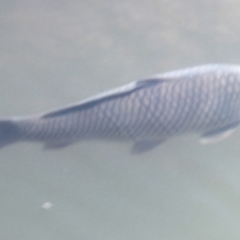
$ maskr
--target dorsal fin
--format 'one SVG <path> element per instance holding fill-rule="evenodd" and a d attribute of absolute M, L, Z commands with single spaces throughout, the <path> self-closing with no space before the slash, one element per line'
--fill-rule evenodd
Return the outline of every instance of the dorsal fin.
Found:
<path fill-rule="evenodd" d="M 72 112 L 78 111 L 92 107 L 101 102 L 125 96 L 145 87 L 149 87 L 167 81 L 163 79 L 152 78 L 150 79 L 146 79 L 137 81 L 109 91 L 103 93 L 74 104 L 60 109 L 54 110 L 48 113 L 44 114 L 41 118 L 46 118 L 55 117 L 66 114 Z"/>

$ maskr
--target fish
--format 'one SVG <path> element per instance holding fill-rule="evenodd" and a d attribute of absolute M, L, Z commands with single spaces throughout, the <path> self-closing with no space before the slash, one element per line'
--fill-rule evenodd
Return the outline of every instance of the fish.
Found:
<path fill-rule="evenodd" d="M 114 89 L 67 106 L 43 113 L 39 113 L 21 117 L 0 118 L 0 148 L 22 141 L 43 143 L 43 149 L 60 149 L 81 141 L 94 140 L 100 140 L 132 143 L 131 154 L 140 154 L 151 150 L 162 144 L 171 138 L 182 135 L 195 134 L 200 135 L 200 143 L 205 144 L 215 143 L 227 138 L 236 130 L 240 123 L 240 66 L 228 64 L 208 64 L 162 73 L 130 83 Z"/>

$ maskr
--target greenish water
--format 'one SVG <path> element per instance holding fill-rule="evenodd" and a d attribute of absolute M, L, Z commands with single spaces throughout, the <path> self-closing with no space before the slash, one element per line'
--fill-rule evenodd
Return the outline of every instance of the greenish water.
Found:
<path fill-rule="evenodd" d="M 19 144 L 0 150 L 0 239 L 15 240 L 73 240 L 77 239 L 132 240 L 155 240 L 240 239 L 240 205 L 240 135 L 239 131 L 230 138 L 218 144 L 204 147 L 199 145 L 196 137 L 184 137 L 171 140 L 155 150 L 144 155 L 131 157 L 129 153 L 130 146 L 126 144 L 90 142 L 75 145 L 60 151 L 42 151 L 41 146 L 32 144 Z M 240 46 L 239 41 L 240 30 L 239 1 L 181 0 L 177 1 L 161 0 L 139 1 L 135 0 L 111 1 L 96 0 L 88 1 L 13 1 L 1 2 L 0 41 L 0 116 L 24 115 L 47 110 L 74 102 L 139 78 L 169 70 L 207 63 L 239 63 Z"/>

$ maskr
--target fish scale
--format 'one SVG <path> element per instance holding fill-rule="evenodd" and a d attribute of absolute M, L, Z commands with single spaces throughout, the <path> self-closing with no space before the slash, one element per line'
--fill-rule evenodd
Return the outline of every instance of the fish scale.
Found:
<path fill-rule="evenodd" d="M 236 129 L 240 122 L 240 67 L 235 65 L 214 64 L 216 65 L 206 65 L 159 74 L 145 79 L 134 82 L 71 105 L 45 113 L 24 117 L 6 118 L 0 119 L 0 147 L 21 141 L 43 142 L 45 148 L 56 149 L 64 147 L 76 142 L 90 139 L 134 142 L 132 153 L 141 153 L 152 149 L 170 138 L 178 135 L 195 133 L 201 136 L 202 142 L 207 143 L 217 142 L 227 137 Z"/>

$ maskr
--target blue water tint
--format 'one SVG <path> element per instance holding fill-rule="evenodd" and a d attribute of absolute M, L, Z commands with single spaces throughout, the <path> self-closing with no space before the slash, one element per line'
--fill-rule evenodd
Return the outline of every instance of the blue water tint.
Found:
<path fill-rule="evenodd" d="M 97 239 L 112 240 L 165 239 L 169 240 L 240 239 L 239 221 L 240 183 L 240 136 L 239 131 L 228 139 L 215 145 L 200 146 L 196 137 L 187 137 L 172 139 L 152 151 L 139 156 L 130 156 L 130 144 L 91 142 L 80 143 L 59 151 L 42 151 L 39 145 L 23 143 L 2 149 L 0 153 L 0 211 L 1 215 L 0 230 L 0 239 L 19 240 L 53 240 Z M 207 63 L 239 63 L 239 3 L 235 1 L 181 1 L 155 0 L 145 1 L 127 0 L 119 1 L 81 1 L 71 0 L 66 2 L 58 1 L 12 1 L 1 9 L 1 36 L 0 77 L 1 81 L 0 96 L 0 116 L 23 115 L 45 111 L 83 99 L 97 93 L 146 76 L 169 70 Z"/>

